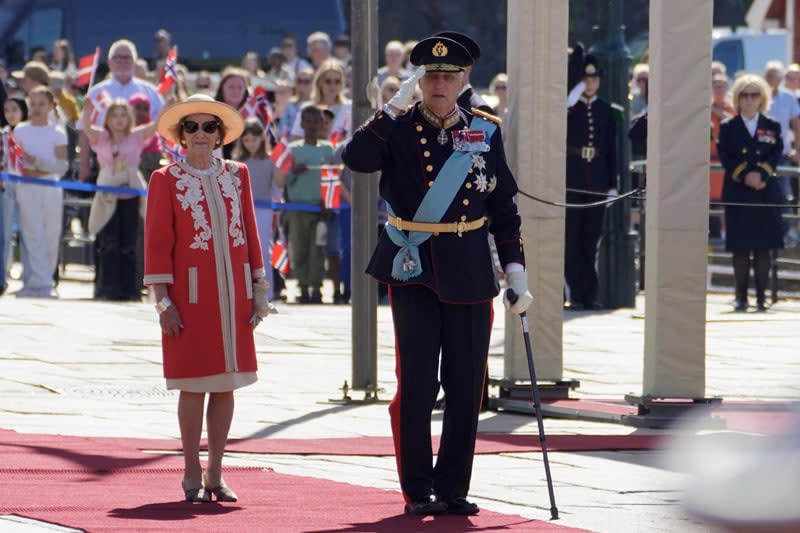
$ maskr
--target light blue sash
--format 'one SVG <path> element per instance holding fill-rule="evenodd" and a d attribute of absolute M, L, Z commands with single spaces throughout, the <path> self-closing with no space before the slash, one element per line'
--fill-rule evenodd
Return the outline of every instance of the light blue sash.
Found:
<path fill-rule="evenodd" d="M 438 223 L 452 203 L 465 178 L 472 163 L 472 155 L 477 152 L 454 151 L 444 164 L 431 187 L 426 194 L 413 217 L 413 221 L 419 222 Z M 431 236 L 430 232 L 410 231 L 408 236 L 402 231 L 387 223 L 385 229 L 393 243 L 400 247 L 393 261 L 392 277 L 403 282 L 418 276 L 423 272 L 418 247 Z M 476 116 L 471 120 L 470 129 L 479 129 L 485 132 L 487 142 L 496 129 L 496 124 Z M 387 202 L 388 214 L 395 216 L 394 210 Z"/>

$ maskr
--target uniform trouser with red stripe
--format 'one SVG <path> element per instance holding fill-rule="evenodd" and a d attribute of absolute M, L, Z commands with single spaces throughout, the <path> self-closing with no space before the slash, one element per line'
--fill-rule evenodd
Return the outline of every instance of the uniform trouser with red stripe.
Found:
<path fill-rule="evenodd" d="M 478 418 L 481 404 L 493 313 L 491 301 L 466 304 L 444 304 L 432 290 L 420 285 L 390 287 L 390 298 L 396 337 L 396 358 L 397 392 L 389 407 L 400 483 L 406 501 L 415 501 L 427 498 L 432 492 L 445 499 L 467 496 L 470 483 Z M 435 467 L 433 463 L 431 437 L 431 417 L 440 381 L 446 397 L 441 439 Z M 438 366 L 441 350 L 441 372 Z"/>

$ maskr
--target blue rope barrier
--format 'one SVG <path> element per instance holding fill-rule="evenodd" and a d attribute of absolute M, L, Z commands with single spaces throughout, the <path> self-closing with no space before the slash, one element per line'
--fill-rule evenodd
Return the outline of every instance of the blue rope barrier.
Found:
<path fill-rule="evenodd" d="M 68 180 L 52 180 L 40 178 L 0 173 L 0 181 L 6 181 L 52 187 L 84 192 L 104 192 L 122 195 L 135 195 L 145 197 L 148 190 L 128 187 L 105 186 Z M 310 212 L 320 212 L 322 208 L 318 205 L 288 202 L 276 202 L 269 200 L 253 200 L 256 208 L 269 208 L 275 210 Z M 329 209 L 329 211 L 338 212 L 349 210 L 350 205 L 345 205 L 339 208 Z"/>

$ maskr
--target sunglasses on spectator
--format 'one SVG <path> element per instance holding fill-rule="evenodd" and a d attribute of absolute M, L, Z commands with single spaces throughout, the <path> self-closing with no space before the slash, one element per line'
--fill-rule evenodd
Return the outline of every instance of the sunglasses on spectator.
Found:
<path fill-rule="evenodd" d="M 220 125 L 219 121 L 211 121 L 203 122 L 201 126 L 198 122 L 189 120 L 186 120 L 181 123 L 181 127 L 185 133 L 193 134 L 196 133 L 200 127 L 202 127 L 203 132 L 210 134 L 216 133 Z"/>
<path fill-rule="evenodd" d="M 115 55 L 110 58 L 116 61 L 128 61 L 133 59 L 134 58 L 130 55 Z"/>
<path fill-rule="evenodd" d="M 342 80 L 338 78 L 327 78 L 322 80 L 323 83 L 329 85 L 337 85 L 342 83 Z"/>
<path fill-rule="evenodd" d="M 298 78 L 296 81 L 297 84 L 309 84 L 313 81 L 311 79 L 307 78 Z"/>
<path fill-rule="evenodd" d="M 507 88 L 507 86 L 505 85 L 496 85 L 495 88 L 495 90 L 506 90 Z"/>
<path fill-rule="evenodd" d="M 761 94 L 757 92 L 744 92 L 740 93 L 739 97 L 745 99 L 753 99 L 758 98 L 762 95 Z"/>

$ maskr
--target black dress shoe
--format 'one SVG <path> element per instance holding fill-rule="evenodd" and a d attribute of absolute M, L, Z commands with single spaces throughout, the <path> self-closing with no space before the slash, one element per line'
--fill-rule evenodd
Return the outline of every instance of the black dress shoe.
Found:
<path fill-rule="evenodd" d="M 571 302 L 573 303 L 569 303 L 565 304 L 564 309 L 568 311 L 582 311 L 585 309 L 583 304 L 581 303 Z"/>
<path fill-rule="evenodd" d="M 418 516 L 433 515 L 444 514 L 447 510 L 447 506 L 444 502 L 438 501 L 434 501 L 429 498 L 415 501 L 405 504 L 405 513 Z"/>
<path fill-rule="evenodd" d="M 442 503 L 446 504 L 446 510 L 447 514 L 458 515 L 474 515 L 479 513 L 479 508 L 476 504 L 469 502 L 465 497 L 460 497 L 448 500 L 436 500 Z"/>
<path fill-rule="evenodd" d="M 737 312 L 746 312 L 747 308 L 747 302 L 737 301 L 734 306 L 734 311 Z"/>
<path fill-rule="evenodd" d="M 768 307 L 765 302 L 758 302 L 757 305 L 757 311 L 760 312 L 766 312 L 768 309 Z"/>

